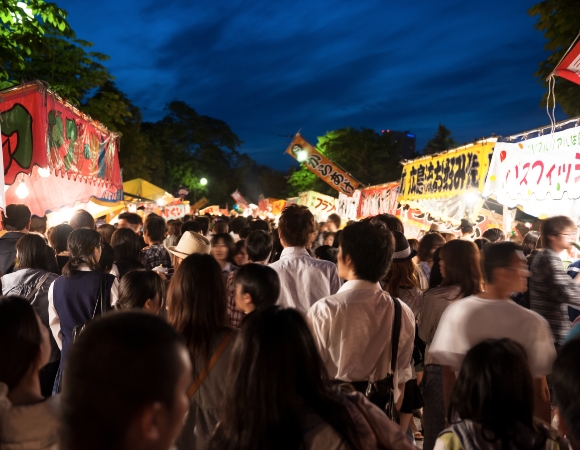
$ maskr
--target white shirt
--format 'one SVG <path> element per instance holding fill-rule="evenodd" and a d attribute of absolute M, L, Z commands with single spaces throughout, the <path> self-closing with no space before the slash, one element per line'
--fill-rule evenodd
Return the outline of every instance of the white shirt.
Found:
<path fill-rule="evenodd" d="M 553 337 L 547 321 L 537 313 L 524 308 L 509 300 L 490 300 L 481 298 L 477 296 L 471 296 L 451 303 L 442 315 L 429 351 L 442 365 L 446 365 L 458 371 L 467 352 L 475 345 L 487 339 L 510 338 L 523 346 L 526 351 L 531 372 L 534 378 L 540 378 L 550 373 L 556 356 Z"/>
<path fill-rule="evenodd" d="M 361 280 L 346 281 L 336 294 L 322 299 L 314 304 L 308 312 L 307 317 L 319 352 L 331 378 L 347 381 L 383 380 L 390 371 L 392 351 L 391 347 L 392 329 L 394 318 L 394 304 L 389 294 L 381 289 L 380 284 Z M 401 301 L 402 308 L 401 327 L 396 369 L 394 377 L 395 387 L 410 380 L 412 376 L 411 362 L 415 332 L 415 319 L 412 310 Z"/>
<path fill-rule="evenodd" d="M 336 293 L 340 287 L 340 282 L 336 265 L 331 262 L 312 258 L 304 247 L 287 247 L 282 251 L 279 261 L 269 265 L 279 274 L 281 289 L 278 304 L 285 307 L 294 307 L 305 314 L 313 304 L 320 299 Z"/>
<path fill-rule="evenodd" d="M 62 350 L 62 337 L 60 323 L 60 319 L 54 305 L 53 290 L 54 286 L 54 282 L 49 286 L 48 296 L 49 306 L 48 304 L 49 322 L 49 326 L 56 342 L 60 350 Z M 111 306 L 115 305 L 118 299 L 119 279 L 115 276 L 110 295 Z M 78 271 L 92 271 L 87 265 L 83 264 L 78 267 Z"/>

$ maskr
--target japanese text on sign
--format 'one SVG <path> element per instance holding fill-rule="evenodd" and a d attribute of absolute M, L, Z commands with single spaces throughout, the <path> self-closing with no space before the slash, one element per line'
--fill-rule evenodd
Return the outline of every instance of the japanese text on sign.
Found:
<path fill-rule="evenodd" d="M 378 187 L 370 187 L 361 191 L 358 212 L 358 217 L 363 218 L 380 214 L 390 214 L 395 215 L 398 204 L 397 198 L 399 190 L 399 183 L 393 183 Z"/>
<path fill-rule="evenodd" d="M 323 155 L 300 136 L 298 133 L 285 152 L 299 161 L 305 164 L 307 168 L 336 190 L 350 197 L 360 185 L 353 177 L 336 166 L 333 162 Z"/>
<path fill-rule="evenodd" d="M 301 192 L 297 203 L 308 207 L 315 217 L 317 221 L 322 219 L 326 220 L 327 216 L 336 212 L 336 205 L 337 199 L 314 191 Z"/>

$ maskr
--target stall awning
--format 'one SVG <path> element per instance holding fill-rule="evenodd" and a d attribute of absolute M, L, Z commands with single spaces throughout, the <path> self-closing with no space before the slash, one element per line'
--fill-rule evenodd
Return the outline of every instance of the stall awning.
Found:
<path fill-rule="evenodd" d="M 124 194 L 128 196 L 145 200 L 157 201 L 158 200 L 169 195 L 164 189 L 153 184 L 141 178 L 137 178 L 123 183 Z"/>

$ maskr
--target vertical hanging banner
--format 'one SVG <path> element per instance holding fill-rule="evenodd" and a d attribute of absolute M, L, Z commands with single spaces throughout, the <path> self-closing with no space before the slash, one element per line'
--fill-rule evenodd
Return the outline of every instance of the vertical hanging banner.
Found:
<path fill-rule="evenodd" d="M 236 191 L 231 194 L 231 196 L 235 201 L 238 205 L 245 209 L 249 208 L 249 205 L 245 199 L 237 189 L 236 190 Z"/>
<path fill-rule="evenodd" d="M 577 36 L 575 43 L 558 65 L 556 67 L 553 72 L 554 75 L 559 76 L 580 85 L 580 43 Z"/>
<path fill-rule="evenodd" d="M 338 167 L 338 166 L 303 139 L 298 132 L 285 152 L 301 163 L 305 164 L 308 169 L 336 190 L 350 197 L 361 184 L 349 174 Z"/>

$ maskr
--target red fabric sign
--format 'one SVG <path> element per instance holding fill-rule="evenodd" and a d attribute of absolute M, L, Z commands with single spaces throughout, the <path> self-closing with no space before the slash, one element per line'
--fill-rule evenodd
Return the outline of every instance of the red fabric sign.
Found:
<path fill-rule="evenodd" d="M 554 70 L 554 74 L 561 77 L 580 85 L 580 41 L 578 41 L 562 60 Z"/>

